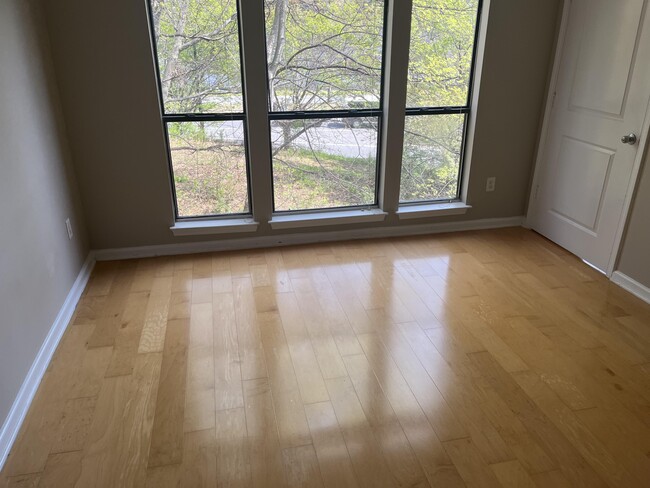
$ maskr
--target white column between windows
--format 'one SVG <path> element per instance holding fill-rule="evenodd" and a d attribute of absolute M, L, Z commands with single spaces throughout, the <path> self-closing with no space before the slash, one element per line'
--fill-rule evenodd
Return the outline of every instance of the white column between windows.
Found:
<path fill-rule="evenodd" d="M 401 165 L 402 161 L 408 69 L 412 4 L 412 0 L 390 0 L 388 7 L 385 46 L 384 92 L 381 148 L 379 165 L 379 207 L 390 214 L 397 211 L 399 204 Z"/>
<path fill-rule="evenodd" d="M 239 11 L 241 22 L 241 41 L 244 77 L 243 81 L 246 105 L 246 117 L 250 171 L 252 206 L 253 219 L 260 223 L 260 231 L 266 230 L 273 211 L 272 179 L 269 122 L 268 121 L 268 100 L 264 4 L 263 0 L 239 0 Z"/>

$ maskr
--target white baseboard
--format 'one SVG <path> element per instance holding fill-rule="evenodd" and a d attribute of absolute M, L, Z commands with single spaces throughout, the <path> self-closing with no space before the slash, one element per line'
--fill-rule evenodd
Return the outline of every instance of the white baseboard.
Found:
<path fill-rule="evenodd" d="M 0 471 L 5 462 L 40 383 L 60 340 L 64 333 L 73 314 L 77 304 L 86 286 L 95 263 L 92 253 L 87 258 L 80 271 L 46 337 L 23 383 L 4 423 L 0 432 Z"/>
<path fill-rule="evenodd" d="M 199 242 L 96 250 L 92 252 L 93 258 L 99 261 L 140 258 L 169 255 L 187 254 L 220 251 L 239 250 L 305 244 L 348 240 L 430 234 L 461 231 L 490 229 L 522 226 L 523 216 L 515 217 L 476 220 L 391 227 L 380 227 L 339 231 L 326 231 L 290 234 L 275 236 L 250 237 Z"/>
<path fill-rule="evenodd" d="M 611 277 L 611 281 L 623 288 L 647 303 L 650 303 L 650 288 L 636 281 L 623 273 L 619 271 L 615 271 Z"/>

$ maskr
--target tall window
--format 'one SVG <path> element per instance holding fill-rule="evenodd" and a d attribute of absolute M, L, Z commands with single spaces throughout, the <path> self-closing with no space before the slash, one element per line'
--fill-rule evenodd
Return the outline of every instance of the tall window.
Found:
<path fill-rule="evenodd" d="M 375 205 L 377 201 L 376 187 L 378 136 L 381 101 L 384 2 L 380 0 L 313 0 L 307 1 L 265 0 L 270 122 L 272 149 L 274 209 L 280 211 Z"/>
<path fill-rule="evenodd" d="M 466 123 L 470 108 L 470 89 L 474 52 L 478 4 L 479 0 L 414 0 L 412 13 L 406 112 L 400 194 L 401 203 L 437 200 L 453 200 L 459 197 L 459 184 Z"/>
<path fill-rule="evenodd" d="M 151 14 L 156 41 L 160 88 L 169 149 L 175 196 L 177 218 L 250 213 L 245 119 L 243 97 L 238 14 L 236 0 L 151 0 Z"/>
<path fill-rule="evenodd" d="M 480 0 L 413 0 L 409 52 L 403 25 L 386 25 L 389 0 L 149 0 L 162 108 L 168 143 L 177 219 L 252 214 L 253 205 L 267 207 L 263 214 L 374 207 L 380 204 L 379 188 L 393 188 L 394 196 L 399 191 L 401 205 L 458 199 L 467 119 L 470 109 L 471 85 Z M 267 161 L 259 157 L 249 166 L 245 100 L 247 72 L 266 61 L 269 153 Z M 402 112 L 383 113 L 392 88 L 384 92 L 384 54 L 408 60 L 407 103 Z M 405 131 L 384 142 L 403 149 L 400 181 L 378 181 L 381 165 L 398 163 L 381 161 L 382 117 L 405 117 Z M 241 29 L 258 16 L 265 21 L 265 50 L 248 39 L 242 48 Z M 259 171 L 259 164 L 271 165 L 273 195 L 266 203 L 250 193 L 268 173 Z M 402 43 L 386 44 L 385 32 L 389 29 L 405 38 Z M 251 137 L 260 135 L 263 125 L 251 124 Z M 255 80 L 257 98 L 264 88 Z"/>

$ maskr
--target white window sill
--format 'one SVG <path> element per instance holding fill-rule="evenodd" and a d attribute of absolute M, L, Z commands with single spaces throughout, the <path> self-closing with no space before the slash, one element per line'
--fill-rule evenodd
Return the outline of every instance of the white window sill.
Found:
<path fill-rule="evenodd" d="M 352 210 L 334 210 L 330 211 L 304 214 L 275 215 L 270 221 L 271 228 L 275 230 L 297 228 L 359 223 L 376 222 L 385 220 L 387 213 L 379 209 L 356 209 Z"/>
<path fill-rule="evenodd" d="M 451 203 L 431 203 L 416 205 L 410 205 L 402 206 L 398 209 L 397 214 L 400 220 L 405 219 L 413 219 L 437 216 L 437 217 L 464 214 L 472 207 L 462 202 L 453 202 Z"/>
<path fill-rule="evenodd" d="M 251 218 L 234 218 L 230 219 L 201 220 L 193 221 L 180 221 L 170 228 L 174 236 L 207 235 L 231 233 L 254 232 L 257 230 L 259 224 Z"/>

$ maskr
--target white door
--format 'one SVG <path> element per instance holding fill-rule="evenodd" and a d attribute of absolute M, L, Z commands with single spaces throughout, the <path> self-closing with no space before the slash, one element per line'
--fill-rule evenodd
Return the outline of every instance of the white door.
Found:
<path fill-rule="evenodd" d="M 570 0 L 565 18 L 565 37 L 559 60 L 552 110 L 546 116 L 546 137 L 543 141 L 531 198 L 528 222 L 537 231 L 603 271 L 611 271 L 613 256 L 625 204 L 640 156 L 639 149 L 645 142 L 643 131 L 650 95 L 650 24 L 647 0 Z M 632 137 L 623 142 L 622 137 L 635 133 L 637 141 Z"/>

